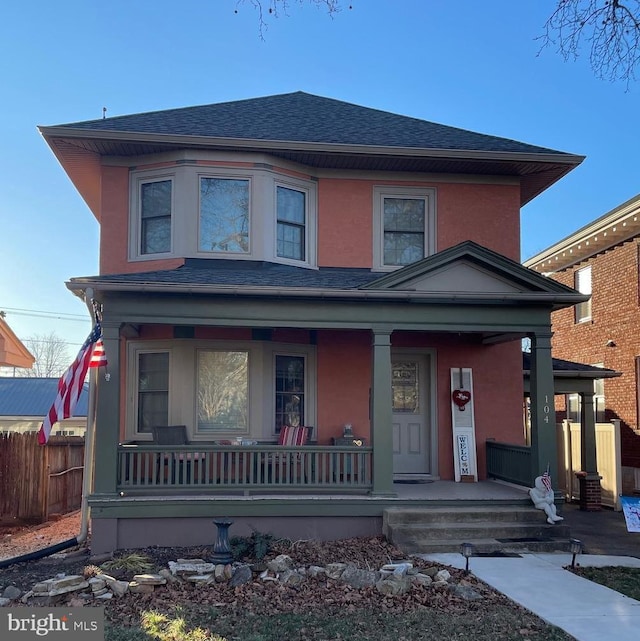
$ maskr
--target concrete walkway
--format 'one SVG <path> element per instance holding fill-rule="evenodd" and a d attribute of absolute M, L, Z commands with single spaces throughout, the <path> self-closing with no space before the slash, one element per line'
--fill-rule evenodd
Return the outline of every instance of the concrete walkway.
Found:
<path fill-rule="evenodd" d="M 640 602 L 567 571 L 564 567 L 571 564 L 571 555 L 563 553 L 545 554 L 524 554 L 519 557 L 471 557 L 470 562 L 470 572 L 486 583 L 551 624 L 560 627 L 579 641 L 637 641 L 640 637 Z M 640 567 L 640 559 L 628 556 L 578 555 L 577 562 L 582 566 L 617 566 Z M 417 555 L 423 558 L 461 569 L 465 567 L 465 560 L 459 553 Z"/>

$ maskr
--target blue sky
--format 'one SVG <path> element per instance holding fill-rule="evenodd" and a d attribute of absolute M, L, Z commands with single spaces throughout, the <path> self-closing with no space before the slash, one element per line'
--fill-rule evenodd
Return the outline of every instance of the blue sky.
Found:
<path fill-rule="evenodd" d="M 457 0 L 356 0 L 332 19 L 310 3 L 291 0 L 290 16 L 271 21 L 261 41 L 256 13 L 246 1 L 235 14 L 236 0 L 153 0 L 58 0 L 25 0 L 4 5 L 0 34 L 0 72 L 2 76 L 0 108 L 0 310 L 7 311 L 7 320 L 20 339 L 54 331 L 67 342 L 73 355 L 91 328 L 85 306 L 64 287 L 70 277 L 97 274 L 98 226 L 35 127 L 100 118 L 104 106 L 110 116 L 301 91 L 587 156 L 583 164 L 522 209 L 522 257 L 528 258 L 640 192 L 638 173 L 640 80 L 629 88 L 595 79 L 585 56 L 576 62 L 566 62 L 549 48 L 538 55 L 544 22 L 555 6 L 555 0 Z M 38 317 L 33 311 L 52 313 L 53 318 Z"/>

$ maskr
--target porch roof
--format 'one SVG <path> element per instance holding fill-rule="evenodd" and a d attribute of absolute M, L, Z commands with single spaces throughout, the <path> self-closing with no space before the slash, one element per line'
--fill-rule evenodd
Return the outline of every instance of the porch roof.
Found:
<path fill-rule="evenodd" d="M 570 378 L 595 379 L 612 378 L 621 376 L 621 372 L 607 368 L 569 361 L 552 357 L 552 362 L 554 378 Z M 527 378 L 530 374 L 531 366 L 531 354 L 527 352 L 523 352 L 523 373 Z"/>
<path fill-rule="evenodd" d="M 522 303 L 550 305 L 555 309 L 583 301 L 588 297 L 575 290 L 526 268 L 516 262 L 471 241 L 465 241 L 393 272 L 382 273 L 363 268 L 324 267 L 312 269 L 261 261 L 187 258 L 182 265 L 175 269 L 74 278 L 66 286 L 77 293 L 92 287 L 95 291 L 127 292 L 190 293 L 291 298 L 313 298 L 412 301 L 465 304 L 515 304 Z M 465 277 L 439 280 L 440 276 L 456 264 L 465 270 Z M 471 274 L 481 274 L 483 279 L 470 286 Z"/>

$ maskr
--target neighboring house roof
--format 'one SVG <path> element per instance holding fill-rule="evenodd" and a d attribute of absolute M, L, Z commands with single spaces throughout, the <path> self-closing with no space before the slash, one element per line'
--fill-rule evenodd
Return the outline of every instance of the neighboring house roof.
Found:
<path fill-rule="evenodd" d="M 26 368 L 31 368 L 35 362 L 35 358 L 17 337 L 3 318 L 0 315 L 0 366 L 4 366 Z"/>
<path fill-rule="evenodd" d="M 595 379 L 619 377 L 621 373 L 615 370 L 554 358 L 552 358 L 553 371 L 555 377 L 560 377 L 564 376 L 572 378 L 590 378 Z M 523 371 L 528 374 L 530 372 L 531 354 L 528 352 L 523 352 Z"/>
<path fill-rule="evenodd" d="M 90 287 L 98 291 L 115 291 L 222 294 L 291 297 L 350 297 L 360 299 L 414 299 L 476 303 L 480 300 L 527 301 L 553 305 L 557 308 L 588 300 L 588 296 L 526 268 L 516 262 L 471 241 L 464 242 L 390 273 L 382 273 L 363 268 L 321 268 L 317 270 L 258 261 L 186 259 L 184 265 L 171 270 L 104 275 L 72 279 L 66 286 L 78 293 Z"/>
<path fill-rule="evenodd" d="M 0 417 L 44 417 L 48 412 L 57 395 L 58 378 L 0 377 Z M 86 417 L 87 413 L 89 385 L 85 383 L 74 413 L 74 417 Z"/>
<path fill-rule="evenodd" d="M 262 151 L 312 167 L 337 169 L 461 173 L 521 177 L 522 204 L 526 203 L 585 159 L 580 156 L 495 136 L 483 134 L 301 92 L 295 92 L 244 100 L 107 118 L 38 128 L 78 188 L 84 186 L 81 171 L 92 171 L 81 158 L 83 150 L 89 154 L 130 156 L 182 149 L 203 149 L 245 151 Z M 95 194 L 83 193 L 87 200 L 95 198 Z"/>
<path fill-rule="evenodd" d="M 563 239 L 525 261 L 523 265 L 543 273 L 551 273 L 559 271 L 589 258 L 633 237 L 640 235 L 640 193 L 629 200 Z"/>

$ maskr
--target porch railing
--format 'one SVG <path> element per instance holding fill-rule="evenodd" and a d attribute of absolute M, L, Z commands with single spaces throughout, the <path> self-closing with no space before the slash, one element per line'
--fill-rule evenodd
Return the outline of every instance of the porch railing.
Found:
<path fill-rule="evenodd" d="M 527 446 L 514 445 L 490 441 L 486 441 L 487 476 L 520 485 L 531 487 L 533 483 L 531 461 L 531 448 Z"/>
<path fill-rule="evenodd" d="M 250 490 L 282 493 L 293 490 L 354 490 L 365 491 L 372 488 L 371 460 L 372 447 L 313 446 L 289 447 L 273 445 L 237 446 L 206 445 L 164 446 L 146 445 L 120 445 L 118 449 L 118 466 L 117 487 L 119 491 L 128 493 L 161 490 L 215 491 Z"/>

